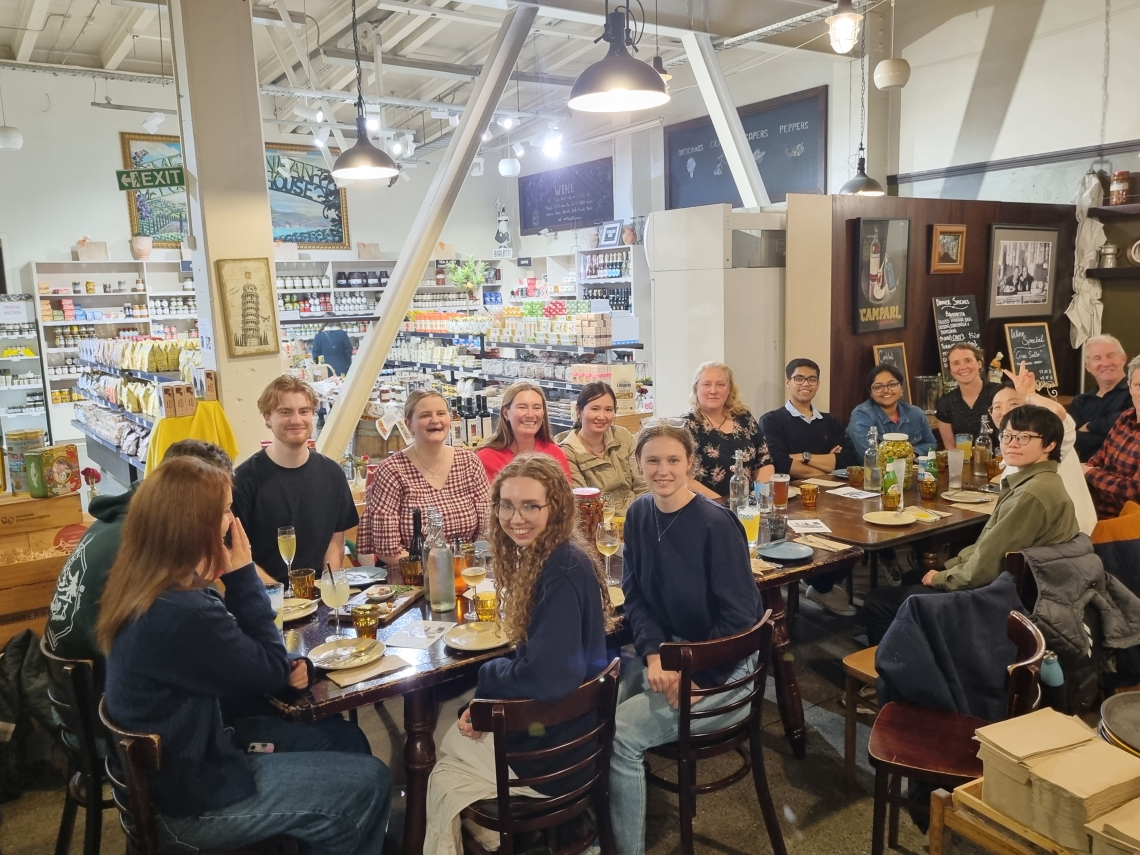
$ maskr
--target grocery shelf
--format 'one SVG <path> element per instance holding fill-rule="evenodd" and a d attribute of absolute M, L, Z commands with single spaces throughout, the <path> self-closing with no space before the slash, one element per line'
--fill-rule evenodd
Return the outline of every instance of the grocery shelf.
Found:
<path fill-rule="evenodd" d="M 547 388 L 571 391 L 579 391 L 583 388 L 583 384 L 577 384 L 568 382 L 542 378 L 540 379 L 521 377 L 511 377 L 481 374 L 484 379 L 488 381 L 494 381 L 504 383 L 513 383 L 519 381 L 524 381 Z"/>
<path fill-rule="evenodd" d="M 0 386 L 0 393 L 18 391 L 25 392 L 38 390 L 42 391 L 42 387 L 40 383 L 34 384 L 15 384 L 7 386 Z"/>
<path fill-rule="evenodd" d="M 414 367 L 435 370 L 477 371 L 480 369 L 456 365 L 435 363 L 394 360 L 388 359 L 385 364 L 401 367 Z"/>
<path fill-rule="evenodd" d="M 0 417 L 7 418 L 15 418 L 26 417 L 41 416 L 46 414 L 46 410 L 40 410 L 16 413 L 0 412 Z"/>
<path fill-rule="evenodd" d="M 95 433 L 84 424 L 76 420 L 71 420 L 71 426 L 90 439 L 112 452 L 132 466 L 141 471 L 145 469 L 145 462 L 136 457 L 123 453 L 118 446 L 101 436 Z"/>
<path fill-rule="evenodd" d="M 16 361 L 33 360 L 37 361 L 41 358 L 37 355 L 26 356 L 24 355 L 17 356 L 0 356 L 0 361 Z"/>
<path fill-rule="evenodd" d="M 645 346 L 641 342 L 627 343 L 615 343 L 607 346 L 587 347 L 572 345 L 559 345 L 528 343 L 520 343 L 493 341 L 488 340 L 486 344 L 490 347 L 520 349 L 538 351 L 555 351 L 582 354 L 593 353 L 603 353 L 610 350 L 623 349 L 641 349 Z"/>
<path fill-rule="evenodd" d="M 181 382 L 181 376 L 179 372 L 167 372 L 157 373 L 140 370 L 114 367 L 84 359 L 78 359 L 79 365 L 107 374 L 115 374 L 127 377 L 131 379 L 137 379 L 157 383 Z"/>
<path fill-rule="evenodd" d="M 22 335 L 18 334 L 14 335 L 0 335 L 0 341 L 20 341 L 35 340 L 37 336 L 34 331 L 31 333 Z"/>
<path fill-rule="evenodd" d="M 549 421 L 552 426 L 569 429 L 573 428 L 573 421 L 568 419 L 565 420 L 548 416 Z M 500 409 L 492 409 L 491 413 L 496 416 L 500 415 Z"/>
<path fill-rule="evenodd" d="M 150 317 L 137 317 L 131 318 L 109 319 L 105 318 L 99 319 L 77 319 L 57 321 L 51 321 L 41 320 L 41 325 L 45 327 L 86 325 L 131 325 L 139 323 L 149 323 Z"/>
<path fill-rule="evenodd" d="M 305 313 L 296 318 L 279 318 L 279 323 L 283 324 L 302 323 L 318 321 L 374 321 L 379 320 L 380 316 L 373 314 L 325 314 Z"/>
<path fill-rule="evenodd" d="M 143 415 L 125 410 L 122 406 L 115 403 L 107 399 L 84 390 L 75 390 L 75 394 L 84 399 L 91 401 L 114 411 L 124 416 L 127 420 L 144 427 L 153 428 L 155 420 Z"/>

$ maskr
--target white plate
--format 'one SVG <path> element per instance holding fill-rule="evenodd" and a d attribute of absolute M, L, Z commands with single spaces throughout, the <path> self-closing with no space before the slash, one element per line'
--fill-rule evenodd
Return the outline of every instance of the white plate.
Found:
<path fill-rule="evenodd" d="M 355 570 L 350 570 L 345 572 L 346 580 L 351 587 L 365 587 L 385 581 L 387 577 L 386 573 L 382 569 L 373 571 Z"/>
<path fill-rule="evenodd" d="M 916 522 L 916 517 L 911 514 L 904 511 L 900 513 L 892 511 L 873 511 L 863 515 L 863 520 L 873 524 L 891 526 L 905 526 Z"/>
<path fill-rule="evenodd" d="M 942 493 L 941 498 L 946 501 L 953 503 L 963 503 L 974 504 L 987 503 L 993 501 L 993 494 L 988 494 L 977 491 L 961 489 L 955 489 Z"/>
<path fill-rule="evenodd" d="M 316 666 L 325 670 L 338 670 L 358 667 L 372 663 L 378 660 L 383 656 L 385 648 L 383 642 L 372 639 L 363 639 L 351 637 L 346 638 L 322 644 L 314 648 L 309 652 L 308 657 Z M 341 650 L 351 650 L 359 644 L 364 648 L 364 653 L 357 655 L 344 655 L 321 662 L 323 658 Z M 365 642 L 370 642 L 371 646 L 364 647 Z"/>
<path fill-rule="evenodd" d="M 283 601 L 283 608 L 282 621 L 287 622 L 303 619 L 311 615 L 317 611 L 318 601 L 314 600 L 307 600 L 296 598 L 288 598 Z"/>
<path fill-rule="evenodd" d="M 625 601 L 624 591 L 619 586 L 609 586 L 608 588 L 612 605 L 615 607 L 619 607 L 623 605 Z"/>
<path fill-rule="evenodd" d="M 390 585 L 372 585 L 364 590 L 362 593 L 368 601 L 376 603 L 385 602 L 393 598 L 394 593 Z"/>
<path fill-rule="evenodd" d="M 444 634 L 443 639 L 448 647 L 465 652 L 485 651 L 508 645 L 510 641 L 502 631 L 500 621 L 492 622 L 477 622 L 457 625 Z"/>

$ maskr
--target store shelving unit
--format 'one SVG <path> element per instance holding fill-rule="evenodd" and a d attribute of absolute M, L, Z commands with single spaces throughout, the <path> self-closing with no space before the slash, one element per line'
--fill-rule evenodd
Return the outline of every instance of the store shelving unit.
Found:
<path fill-rule="evenodd" d="M 28 392 L 41 392 L 45 402 L 50 402 L 50 392 L 48 388 L 45 353 L 36 321 L 37 305 L 34 298 L 23 294 L 0 295 L 0 355 L 8 348 L 26 347 L 35 352 L 33 356 L 0 356 L 0 369 L 7 369 L 13 374 L 23 374 L 33 370 L 39 377 L 39 384 L 0 386 L 0 432 L 5 438 L 10 431 L 40 428 L 45 429 L 45 441 L 50 443 L 53 437 L 46 407 L 23 413 L 7 413 L 9 407 L 28 406 Z M 26 334 L 3 332 L 9 324 L 29 330 Z"/>

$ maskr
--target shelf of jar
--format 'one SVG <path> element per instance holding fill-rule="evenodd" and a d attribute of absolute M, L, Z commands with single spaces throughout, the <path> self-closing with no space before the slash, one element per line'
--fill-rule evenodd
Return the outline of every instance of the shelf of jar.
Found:
<path fill-rule="evenodd" d="M 150 317 L 139 317 L 135 318 L 106 319 L 108 318 L 94 319 L 88 319 L 90 318 L 55 321 L 40 321 L 44 327 L 91 325 L 130 325 L 138 323 L 149 323 Z"/>
<path fill-rule="evenodd" d="M 1102 280 L 1129 280 L 1140 279 L 1140 266 L 1134 267 L 1090 268 L 1085 271 L 1087 277 Z"/>
<path fill-rule="evenodd" d="M 1088 211 L 1088 216 L 1102 220 L 1113 220 L 1140 217 L 1140 203 L 1131 203 L 1129 204 L 1111 206 L 1091 207 Z"/>
<path fill-rule="evenodd" d="M 40 378 L 36 378 L 37 382 L 33 384 L 22 384 L 0 385 L 0 393 L 5 392 L 12 392 L 16 391 L 25 392 L 38 390 L 42 391 L 42 384 Z"/>

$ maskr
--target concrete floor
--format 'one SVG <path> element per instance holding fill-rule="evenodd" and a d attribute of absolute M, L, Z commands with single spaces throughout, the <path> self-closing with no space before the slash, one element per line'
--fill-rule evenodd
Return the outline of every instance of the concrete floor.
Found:
<path fill-rule="evenodd" d="M 860 646 L 853 638 L 863 632 L 859 619 L 834 617 L 802 598 L 800 612 L 793 629 L 794 641 L 791 651 L 803 699 L 808 730 L 807 758 L 796 760 L 783 734 L 770 683 L 764 711 L 764 745 L 767 774 L 789 853 L 827 852 L 831 855 L 861 855 L 870 849 L 872 800 L 872 772 L 866 762 L 867 721 L 860 722 L 858 755 L 860 762 L 857 786 L 847 790 L 843 777 L 843 710 L 839 703 L 843 682 L 840 659 Z M 700 798 L 695 825 L 698 852 L 746 855 L 771 852 L 750 778 L 732 788 Z M 39 855 L 53 851 L 63 798 L 61 780 L 49 780 L 26 792 L 20 799 L 0 807 L 0 854 L 5 855 Z M 370 708 L 360 711 L 360 723 L 369 737 L 375 754 L 390 764 L 397 783 L 405 779 L 399 753 L 391 748 L 402 741 L 402 708 L 397 700 L 378 713 Z M 670 855 L 680 850 L 676 797 L 651 788 L 647 820 L 647 852 L 651 855 Z M 123 838 L 116 818 L 111 810 L 105 813 L 103 853 L 123 852 Z M 925 851 L 925 838 L 904 813 L 900 826 L 900 845 L 914 853 Z M 456 711 L 466 696 L 444 702 L 437 739 L 455 722 Z M 396 799 L 387 851 L 396 852 L 403 811 L 402 799 Z M 70 852 L 81 853 L 83 811 Z"/>

